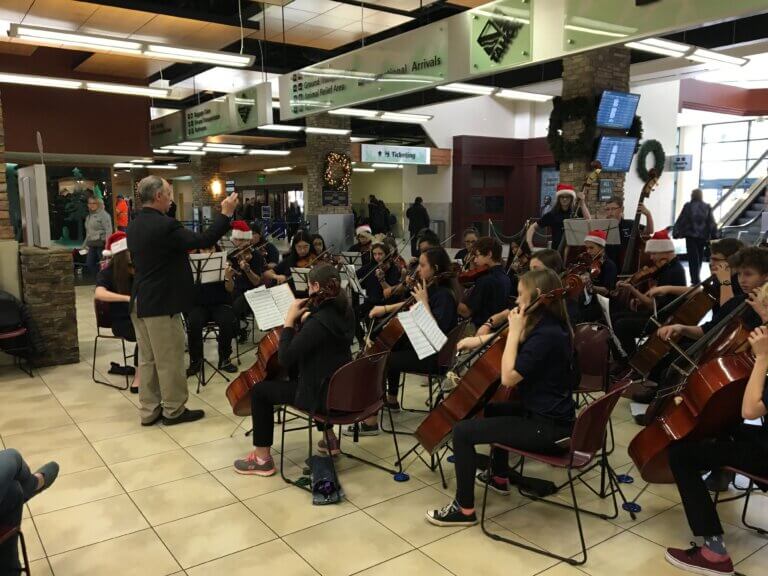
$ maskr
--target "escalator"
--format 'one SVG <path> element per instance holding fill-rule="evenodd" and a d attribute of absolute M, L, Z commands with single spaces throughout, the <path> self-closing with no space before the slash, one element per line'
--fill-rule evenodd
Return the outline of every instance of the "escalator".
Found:
<path fill-rule="evenodd" d="M 765 238 L 763 222 L 763 213 L 768 214 L 768 174 L 755 174 L 750 178 L 753 171 L 768 155 L 768 149 L 763 154 L 750 168 L 721 198 L 713 207 L 717 214 L 718 208 L 723 215 L 717 222 L 722 237 L 729 237 L 736 238 L 749 245 L 755 245 Z M 752 181 L 746 191 L 741 191 L 746 182 Z"/>

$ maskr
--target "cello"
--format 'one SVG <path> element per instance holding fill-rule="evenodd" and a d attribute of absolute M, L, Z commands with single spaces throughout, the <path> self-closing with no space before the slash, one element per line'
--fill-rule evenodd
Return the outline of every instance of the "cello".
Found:
<path fill-rule="evenodd" d="M 478 358 L 465 372 L 455 388 L 429 413 L 416 430 L 415 436 L 419 442 L 430 454 L 434 454 L 450 440 L 454 425 L 459 421 L 476 416 L 498 391 L 501 380 L 501 364 L 507 337 L 507 321 L 505 321 L 494 334 L 490 344 L 473 351 L 459 366 L 455 366 L 452 372 L 470 363 L 474 358 Z M 527 308 L 526 313 L 532 312 L 537 308 L 565 297 L 569 290 L 584 287 L 579 275 L 569 275 L 564 282 L 564 286 L 541 295 Z"/>

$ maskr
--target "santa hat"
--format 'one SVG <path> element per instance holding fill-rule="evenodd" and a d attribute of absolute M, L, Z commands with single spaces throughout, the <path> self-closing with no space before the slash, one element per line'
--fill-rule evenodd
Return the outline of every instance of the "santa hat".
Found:
<path fill-rule="evenodd" d="M 556 198 L 558 198 L 562 195 L 566 194 L 571 196 L 574 200 L 576 196 L 575 191 L 573 186 L 566 184 L 558 183 L 556 190 Z"/>
<path fill-rule="evenodd" d="M 597 245 L 604 247 L 607 242 L 607 232 L 603 230 L 591 230 L 585 237 L 584 242 L 590 242 Z"/>
<path fill-rule="evenodd" d="M 370 226 L 368 225 L 361 225 L 356 228 L 355 232 L 356 236 L 362 236 L 370 238 L 372 238 L 372 231 Z"/>
<path fill-rule="evenodd" d="M 110 235 L 107 239 L 105 244 L 105 248 L 102 252 L 103 257 L 110 257 L 115 255 L 128 249 L 127 244 L 127 234 L 121 230 Z"/>
<path fill-rule="evenodd" d="M 253 234 L 250 228 L 246 222 L 242 220 L 236 220 L 231 223 L 232 232 L 231 237 L 234 240 L 238 239 L 243 240 L 248 240 L 252 239 Z"/>
<path fill-rule="evenodd" d="M 652 238 L 646 241 L 645 250 L 648 253 L 655 253 L 674 252 L 674 244 L 672 239 L 670 238 L 667 230 L 663 229 L 653 234 Z"/>

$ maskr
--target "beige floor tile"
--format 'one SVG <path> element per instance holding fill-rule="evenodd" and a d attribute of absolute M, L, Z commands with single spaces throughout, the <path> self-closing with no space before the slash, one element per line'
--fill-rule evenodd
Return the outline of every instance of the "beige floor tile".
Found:
<path fill-rule="evenodd" d="M 529 504 L 532 501 L 520 495 L 517 490 L 512 490 L 509 495 L 503 496 L 489 491 L 486 515 L 488 518 L 492 518 L 516 508 Z M 456 478 L 447 479 L 448 488 L 444 488 L 439 481 L 431 486 L 445 494 L 447 498 L 444 504 L 448 504 L 456 496 Z M 480 510 L 483 502 L 484 488 L 476 484 L 474 485 L 475 500 L 475 504 L 478 510 Z"/>
<path fill-rule="evenodd" d="M 385 528 L 363 512 L 357 512 L 290 535 L 284 538 L 287 544 L 297 552 L 324 576 L 344 576 L 355 573 L 407 552 L 413 548 L 396 535 Z M 351 553 L 341 553 L 339 543 L 344 543 L 344 548 Z"/>
<path fill-rule="evenodd" d="M 310 493 L 302 489 L 290 486 L 286 489 L 259 496 L 243 502 L 250 509 L 271 529 L 281 537 L 286 535 L 356 511 L 356 507 L 347 501 L 331 506 L 312 506 L 312 497 Z"/>
<path fill-rule="evenodd" d="M 368 569 L 358 573 L 359 576 L 450 576 L 451 573 L 418 550 L 416 550 L 387 561 Z"/>
<path fill-rule="evenodd" d="M 589 557 L 587 563 L 579 568 L 592 576 L 649 576 L 681 576 L 682 572 L 665 561 L 665 549 L 629 531 L 625 532 L 602 543 L 588 551 Z"/>
<path fill-rule="evenodd" d="M 38 532 L 34 523 L 31 518 L 27 517 L 22 519 L 21 527 L 24 535 L 29 559 L 32 561 L 43 558 L 47 555 L 43 547 Z"/>
<path fill-rule="evenodd" d="M 579 569 L 575 567 L 565 563 L 561 563 L 540 573 L 538 576 L 584 576 L 585 573 Z"/>
<path fill-rule="evenodd" d="M 29 501 L 29 508 L 34 516 L 123 494 L 123 489 L 106 466 L 61 476 L 58 478 L 54 486 Z"/>
<path fill-rule="evenodd" d="M 513 566 L 515 576 L 527 576 L 535 574 L 556 564 L 555 560 L 523 549 L 495 541 L 484 535 L 478 525 L 461 531 L 423 547 L 421 551 L 457 576 L 473 576 L 480 574 L 487 576 L 508 576 Z M 503 536 L 520 540 L 520 537 L 502 529 L 500 532 Z"/>
<path fill-rule="evenodd" d="M 273 574 L 281 576 L 315 576 L 317 572 L 281 540 L 275 540 L 192 568 L 187 571 L 188 576 L 253 576 L 256 565 L 260 574 Z"/>
<path fill-rule="evenodd" d="M 429 510 L 441 508 L 449 501 L 445 494 L 431 487 L 425 488 L 391 499 L 364 510 L 371 516 L 414 546 L 420 547 L 446 536 L 461 528 L 444 528 L 433 526 L 426 521 L 424 515 Z"/>
<path fill-rule="evenodd" d="M 236 425 L 226 417 L 218 415 L 208 415 L 203 419 L 193 423 L 182 424 L 169 427 L 164 427 L 163 430 L 177 442 L 184 447 L 200 444 L 229 437 L 236 428 Z"/>
<path fill-rule="evenodd" d="M 95 401 L 76 404 L 66 407 L 67 411 L 73 420 L 78 423 L 85 422 L 92 420 L 121 416 L 127 414 L 131 414 L 138 415 L 136 407 L 128 400 L 120 394 L 116 392 L 108 401 Z"/>
<path fill-rule="evenodd" d="M 616 443 L 624 446 L 628 446 L 632 440 L 643 428 L 636 424 L 632 420 L 619 423 L 613 425 L 614 437 Z"/>
<path fill-rule="evenodd" d="M 367 452 L 371 453 L 380 458 L 384 458 L 394 462 L 396 452 L 392 434 L 381 433 L 377 436 L 360 437 L 358 445 Z M 398 446 L 401 456 L 404 454 L 417 443 L 415 437 L 404 435 L 397 435 Z M 342 442 L 352 443 L 352 438 L 345 438 Z M 388 422 L 386 427 L 389 428 Z"/>
<path fill-rule="evenodd" d="M 289 486 L 281 477 L 279 472 L 273 476 L 266 478 L 248 475 L 242 475 L 235 472 L 231 465 L 228 467 L 213 471 L 212 474 L 240 500 L 244 500 L 279 490 L 282 490 Z M 302 470 L 294 464 L 287 462 L 286 465 L 285 474 L 290 478 L 297 478 L 301 475 Z"/>
<path fill-rule="evenodd" d="M 154 526 L 232 504 L 238 500 L 214 478 L 209 473 L 188 478 L 148 488 L 131 493 L 131 497 L 150 523 Z"/>
<path fill-rule="evenodd" d="M 0 412 L 0 433 L 4 436 L 50 429 L 73 423 L 72 419 L 52 395 L 30 397 L 22 401 L 16 401 L 4 403 L 2 412 Z"/>
<path fill-rule="evenodd" d="M 41 515 L 35 517 L 35 522 L 48 555 L 54 555 L 71 550 L 141 530 L 149 526 L 126 494 Z"/>
<path fill-rule="evenodd" d="M 768 527 L 768 496 L 759 491 L 757 491 L 750 496 L 747 519 L 750 524 L 764 527 Z M 718 504 L 717 509 L 721 520 L 737 527 L 743 527 L 741 518 L 744 505 L 744 498 L 729 502 Z M 729 493 L 728 496 L 735 495 Z"/>
<path fill-rule="evenodd" d="M 112 471 L 126 490 L 130 492 L 200 474 L 205 470 L 188 454 L 182 449 L 110 465 Z"/>
<path fill-rule="evenodd" d="M 580 553 L 581 546 L 574 512 L 539 502 L 534 502 L 493 518 L 494 522 L 532 542 L 536 545 L 562 556 L 572 556 Z M 585 540 L 588 548 L 621 532 L 623 529 L 605 520 L 582 514 L 581 519 Z M 558 530 L 552 530 L 553 526 L 562 527 Z"/>
<path fill-rule="evenodd" d="M 157 532 L 176 558 L 185 569 L 257 545 L 275 538 L 275 534 L 249 510 L 241 502 L 232 505 L 203 513 L 157 527 Z"/>
<path fill-rule="evenodd" d="M 422 489 L 426 485 L 415 477 L 406 482 L 396 482 L 391 474 L 368 465 L 356 467 L 339 473 L 339 481 L 348 499 L 359 508 L 364 508 L 407 493 Z"/>
<path fill-rule="evenodd" d="M 760 550 L 739 563 L 735 567 L 736 571 L 746 576 L 760 576 L 766 573 L 766 567 L 768 567 L 768 544 Z"/>
<path fill-rule="evenodd" d="M 689 548 L 689 542 L 693 539 L 681 505 L 666 511 L 643 523 L 631 528 L 631 531 L 664 547 Z M 766 540 L 753 532 L 724 523 L 725 539 L 730 555 L 734 562 L 738 562 L 755 552 L 766 544 Z"/>
<path fill-rule="evenodd" d="M 110 439 L 137 433 L 147 431 L 147 428 L 141 426 L 138 413 L 129 413 L 127 412 L 119 416 L 108 418 L 102 418 L 80 423 L 79 427 L 88 440 L 94 443 Z"/>
<path fill-rule="evenodd" d="M 179 570 L 179 566 L 158 537 L 152 530 L 143 530 L 134 533 L 67 552 L 51 557 L 50 561 L 56 576 L 86 576 L 94 574 L 101 574 L 113 576 L 129 576 L 139 574 L 143 576 L 166 576 Z"/>
<path fill-rule="evenodd" d="M 30 569 L 31 573 L 35 576 L 53 576 L 53 573 L 47 560 L 45 559 L 39 559 L 41 560 L 31 561 L 30 564 Z"/>
<path fill-rule="evenodd" d="M 33 471 L 42 465 L 52 460 L 59 463 L 61 476 L 68 474 L 103 466 L 105 464 L 75 425 L 66 425 L 57 428 L 10 436 L 4 438 L 5 446 L 15 448 L 21 452 L 25 460 Z"/>
<path fill-rule="evenodd" d="M 151 429 L 134 434 L 95 442 L 93 446 L 107 464 L 113 464 L 180 449 L 179 445 L 162 430 L 158 428 Z"/>
<path fill-rule="evenodd" d="M 202 444 L 191 446 L 186 449 L 189 454 L 208 470 L 217 470 L 231 465 L 236 459 L 241 457 L 249 452 L 253 449 L 252 440 L 237 433 L 234 437 L 229 437 Z"/>

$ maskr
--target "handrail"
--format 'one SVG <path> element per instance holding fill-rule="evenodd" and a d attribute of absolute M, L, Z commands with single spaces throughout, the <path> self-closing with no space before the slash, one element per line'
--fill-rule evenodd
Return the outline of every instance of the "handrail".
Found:
<path fill-rule="evenodd" d="M 720 230 L 723 232 L 735 229 L 748 228 L 762 218 L 762 212 L 757 215 L 746 223 L 735 225 L 723 226 Z"/>
<path fill-rule="evenodd" d="M 758 164 L 764 160 L 768 154 L 768 149 L 766 149 L 760 157 L 753 164 L 731 187 L 714 205 L 711 209 L 716 210 L 733 191 L 745 180 L 746 180 Z"/>
<path fill-rule="evenodd" d="M 751 204 L 756 199 L 766 186 L 768 183 L 768 176 L 764 176 L 762 179 L 756 180 L 748 190 L 746 196 L 740 201 L 734 204 L 726 214 L 718 221 L 718 227 L 722 228 L 727 225 L 731 225 L 732 222 L 741 215 L 745 207 Z"/>

